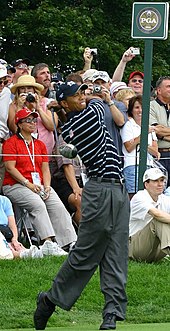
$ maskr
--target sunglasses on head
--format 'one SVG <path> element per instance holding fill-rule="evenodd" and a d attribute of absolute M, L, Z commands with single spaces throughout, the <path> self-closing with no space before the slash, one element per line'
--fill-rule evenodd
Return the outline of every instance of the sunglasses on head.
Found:
<path fill-rule="evenodd" d="M 143 79 L 132 79 L 133 84 L 134 83 L 139 82 L 139 83 L 143 83 Z"/>
<path fill-rule="evenodd" d="M 2 80 L 0 80 L 0 85 L 4 84 L 5 85 L 9 84 L 8 83 L 8 80 L 6 79 Z"/>
<path fill-rule="evenodd" d="M 25 119 L 20 122 L 22 123 L 36 123 L 37 122 L 37 118 L 25 118 Z"/>

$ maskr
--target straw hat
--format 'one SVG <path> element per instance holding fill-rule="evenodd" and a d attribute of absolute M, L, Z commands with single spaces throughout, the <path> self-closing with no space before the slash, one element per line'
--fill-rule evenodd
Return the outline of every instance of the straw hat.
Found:
<path fill-rule="evenodd" d="M 35 78 L 33 76 L 29 75 L 23 75 L 19 77 L 17 83 L 12 86 L 11 89 L 12 94 L 15 94 L 17 89 L 17 88 L 25 86 L 29 86 L 33 87 L 37 89 L 41 92 L 44 88 L 44 86 L 38 83 L 36 83 Z"/>

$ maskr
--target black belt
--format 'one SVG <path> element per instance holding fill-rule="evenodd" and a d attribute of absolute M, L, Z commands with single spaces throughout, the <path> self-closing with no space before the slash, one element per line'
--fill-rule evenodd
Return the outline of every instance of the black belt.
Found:
<path fill-rule="evenodd" d="M 113 183 L 117 184 L 121 184 L 125 183 L 125 179 L 124 178 L 120 179 L 110 178 L 94 177 L 90 177 L 89 180 L 95 181 L 101 183 L 99 182 Z"/>

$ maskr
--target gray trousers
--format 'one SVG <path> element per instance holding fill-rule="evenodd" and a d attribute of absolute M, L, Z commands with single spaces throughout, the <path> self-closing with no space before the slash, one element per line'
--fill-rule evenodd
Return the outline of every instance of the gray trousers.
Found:
<path fill-rule="evenodd" d="M 77 240 L 77 236 L 74 229 L 70 215 L 61 201 L 55 191 L 51 187 L 50 195 L 48 199 L 44 201 L 41 198 L 37 193 L 35 193 L 28 188 L 20 184 L 16 184 L 11 186 L 9 185 L 3 186 L 3 191 L 6 196 L 10 199 L 12 203 L 16 203 L 21 207 L 26 209 L 29 213 L 29 218 L 36 232 L 42 240 L 51 237 L 55 237 L 59 245 L 63 247 Z"/>
<path fill-rule="evenodd" d="M 82 291 L 94 273 L 98 266 L 100 267 L 100 278 L 101 290 L 105 299 L 105 305 L 103 311 L 103 317 L 108 313 L 114 313 L 118 320 L 123 320 L 125 316 L 127 300 L 125 289 L 127 277 L 128 245 L 129 221 L 129 200 L 124 185 L 104 182 L 100 183 L 89 180 L 86 184 L 83 190 L 82 201 L 82 218 L 78 232 L 78 239 L 74 248 L 70 253 L 53 282 L 52 288 L 47 293 L 48 298 L 56 305 L 66 310 L 70 309 L 79 297 Z"/>

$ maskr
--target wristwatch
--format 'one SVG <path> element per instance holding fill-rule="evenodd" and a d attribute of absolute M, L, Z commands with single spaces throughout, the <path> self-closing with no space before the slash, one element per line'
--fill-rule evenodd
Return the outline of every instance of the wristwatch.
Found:
<path fill-rule="evenodd" d="M 114 102 L 112 99 L 112 101 L 108 103 L 108 105 L 109 107 L 116 104 Z"/>
<path fill-rule="evenodd" d="M 29 180 L 27 179 L 24 180 L 20 183 L 24 186 L 26 186 L 28 184 Z"/>

